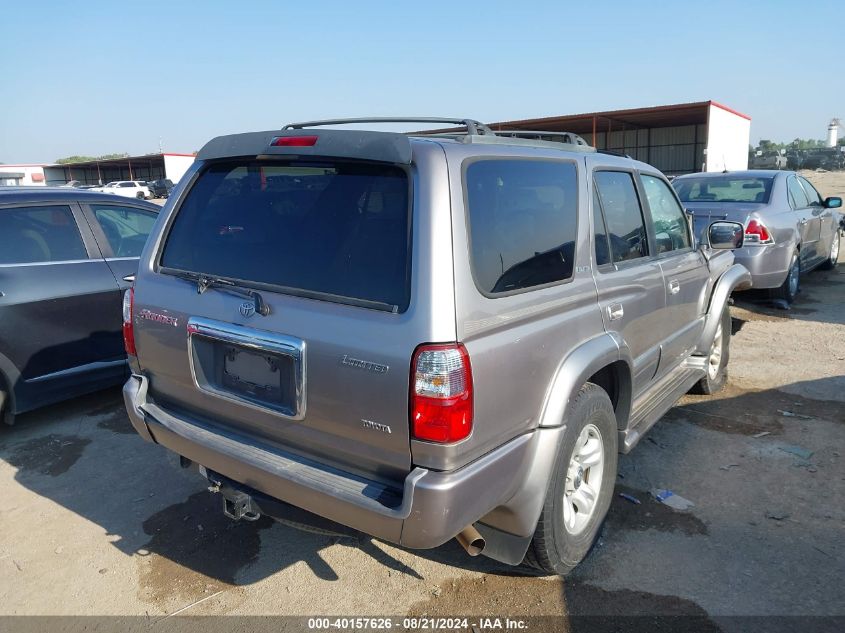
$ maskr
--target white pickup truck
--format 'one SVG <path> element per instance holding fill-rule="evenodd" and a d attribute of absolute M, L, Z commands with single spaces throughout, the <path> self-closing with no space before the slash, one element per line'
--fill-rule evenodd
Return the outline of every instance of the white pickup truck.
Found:
<path fill-rule="evenodd" d="M 146 184 L 139 181 L 112 181 L 101 187 L 95 189 L 95 190 L 131 198 L 144 199 L 148 199 L 152 197 L 151 193 Z"/>

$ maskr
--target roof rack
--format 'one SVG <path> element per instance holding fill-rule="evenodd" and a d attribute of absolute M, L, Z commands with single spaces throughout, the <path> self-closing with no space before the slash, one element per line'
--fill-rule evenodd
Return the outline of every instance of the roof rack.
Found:
<path fill-rule="evenodd" d="M 494 135 L 493 131 L 486 125 L 476 120 L 467 118 L 414 117 L 366 117 L 362 118 L 352 118 L 320 120 L 287 124 L 281 129 L 302 129 L 308 127 L 317 127 L 335 125 L 374 123 L 435 123 L 461 126 L 466 128 L 468 135 Z"/>
<path fill-rule="evenodd" d="M 557 132 L 538 130 L 509 129 L 507 130 L 494 130 L 494 133 L 498 136 L 533 139 L 538 140 L 549 140 L 543 137 L 551 137 L 551 140 L 566 143 L 575 145 L 590 146 L 579 134 L 563 131 Z"/>

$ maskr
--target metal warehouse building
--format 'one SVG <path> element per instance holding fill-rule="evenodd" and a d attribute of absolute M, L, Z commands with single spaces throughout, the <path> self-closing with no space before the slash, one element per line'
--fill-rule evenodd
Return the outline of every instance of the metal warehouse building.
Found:
<path fill-rule="evenodd" d="M 138 180 L 149 181 L 166 178 L 176 183 L 188 169 L 195 159 L 195 154 L 160 153 L 147 155 L 105 160 L 97 160 L 67 164 L 42 164 L 10 165 L 0 164 L 0 185 L 40 185 L 57 186 L 72 181 L 78 181 L 84 184 L 98 185 L 118 180 Z"/>
<path fill-rule="evenodd" d="M 751 117 L 711 100 L 702 102 L 498 122 L 490 125 L 494 130 L 513 129 L 557 132 L 564 131 L 578 134 L 596 148 L 623 153 L 652 165 L 670 176 L 699 171 L 741 170 L 748 168 L 748 154 Z"/>
<path fill-rule="evenodd" d="M 84 184 L 103 184 L 118 180 L 136 180 L 149 181 L 167 178 L 176 183 L 195 160 L 195 155 L 191 154 L 162 153 L 106 160 L 99 160 L 60 165 L 51 165 L 44 168 L 46 184 L 51 185 L 63 184 L 76 179 Z"/>

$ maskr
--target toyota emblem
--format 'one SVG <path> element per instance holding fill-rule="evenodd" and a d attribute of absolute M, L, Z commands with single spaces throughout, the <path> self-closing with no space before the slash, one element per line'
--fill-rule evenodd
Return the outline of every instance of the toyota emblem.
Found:
<path fill-rule="evenodd" d="M 255 304 L 252 302 L 245 302 L 240 305 L 239 310 L 240 314 L 244 317 L 249 318 L 255 314 Z"/>

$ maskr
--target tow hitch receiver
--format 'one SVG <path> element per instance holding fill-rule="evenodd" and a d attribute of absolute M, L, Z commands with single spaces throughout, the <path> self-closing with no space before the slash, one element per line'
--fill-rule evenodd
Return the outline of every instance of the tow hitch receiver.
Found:
<path fill-rule="evenodd" d="M 210 484 L 208 488 L 209 492 L 222 494 L 223 500 L 223 509 L 224 515 L 236 521 L 242 519 L 253 521 L 260 519 L 261 511 L 257 504 L 249 494 L 234 487 L 231 482 L 213 472 L 207 470 L 203 465 L 198 465 L 198 471 Z"/>
<path fill-rule="evenodd" d="M 223 488 L 220 491 L 223 497 L 224 507 L 224 514 L 231 519 L 236 520 L 244 519 L 250 521 L 254 521 L 260 518 L 260 512 L 249 495 L 241 491 Z"/>

